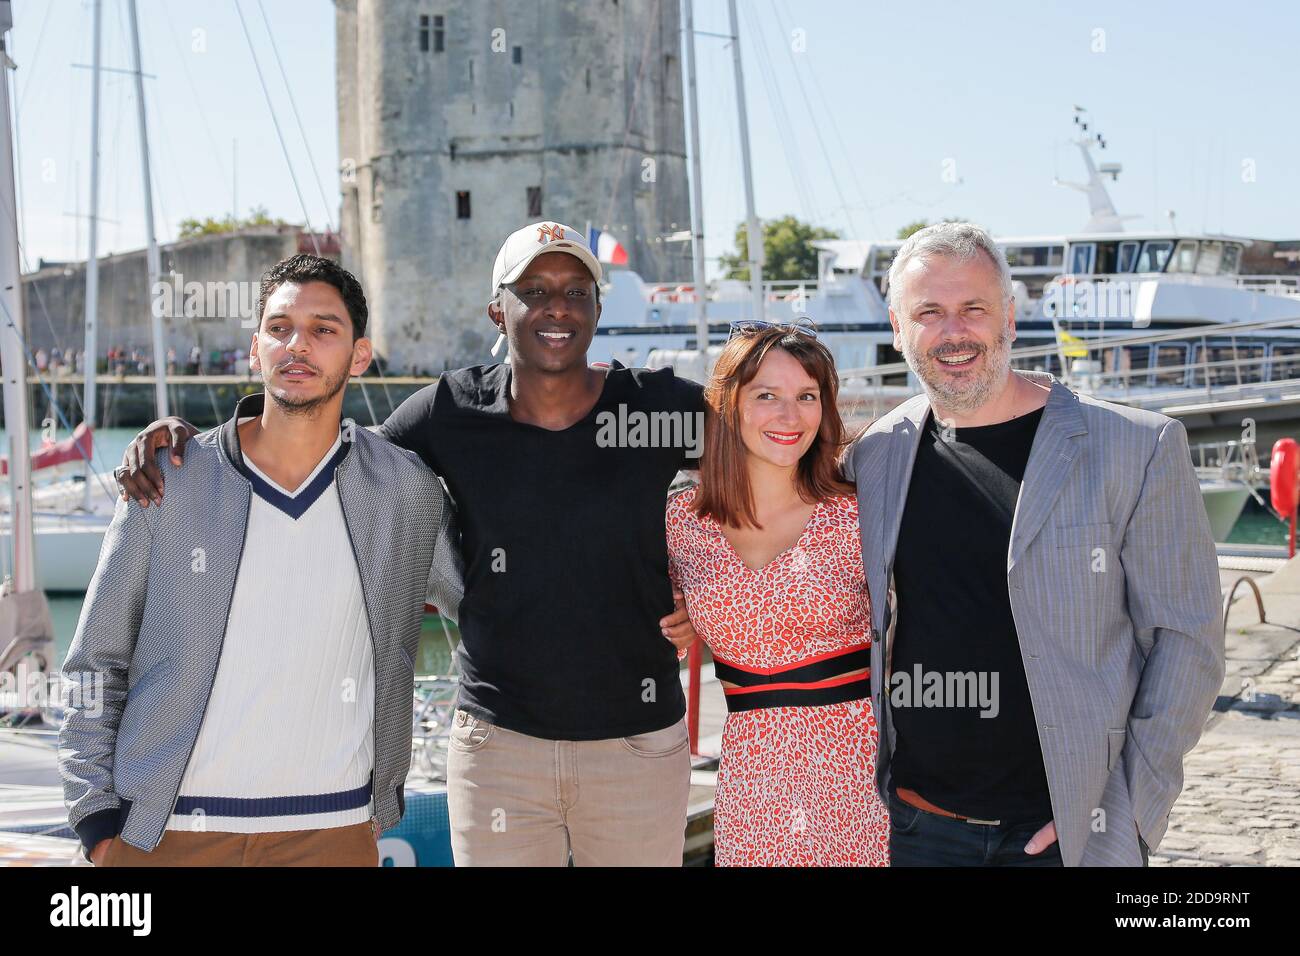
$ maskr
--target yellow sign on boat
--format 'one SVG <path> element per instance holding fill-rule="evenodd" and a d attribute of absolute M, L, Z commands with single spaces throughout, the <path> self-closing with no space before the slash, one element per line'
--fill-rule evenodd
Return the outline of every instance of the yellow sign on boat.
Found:
<path fill-rule="evenodd" d="M 1063 329 L 1057 329 L 1057 341 L 1063 355 L 1072 358 L 1085 358 L 1088 353 L 1084 340 L 1074 336 Z"/>

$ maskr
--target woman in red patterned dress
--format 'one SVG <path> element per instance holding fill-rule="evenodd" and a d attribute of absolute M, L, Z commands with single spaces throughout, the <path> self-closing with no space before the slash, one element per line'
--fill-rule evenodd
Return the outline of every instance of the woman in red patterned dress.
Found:
<path fill-rule="evenodd" d="M 870 608 L 863 572 L 855 490 L 840 479 L 835 460 L 845 441 L 836 405 L 837 379 L 831 355 L 807 327 L 753 324 L 739 328 L 724 348 L 705 393 L 709 411 L 699 485 L 670 498 L 666 519 L 671 577 L 685 595 L 693 625 L 711 649 L 728 705 L 715 801 L 715 860 L 718 865 L 888 865 L 889 817 L 874 783 L 878 731 L 869 696 Z"/>

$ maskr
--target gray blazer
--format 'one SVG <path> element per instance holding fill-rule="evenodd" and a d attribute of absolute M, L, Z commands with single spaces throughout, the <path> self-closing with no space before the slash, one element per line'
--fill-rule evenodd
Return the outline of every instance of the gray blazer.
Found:
<path fill-rule="evenodd" d="M 120 833 L 125 843 L 150 852 L 161 840 L 201 726 L 217 670 L 242 553 L 252 489 L 236 462 L 242 462 L 235 422 L 239 417 L 261 413 L 262 394 L 242 399 L 232 420 L 189 441 L 179 469 L 160 453 L 166 486 L 162 505 L 146 508 L 120 500 L 106 536 L 64 669 L 66 716 L 60 730 L 58 759 L 71 824 L 88 852 L 98 841 Z M 463 587 L 459 554 L 452 537 L 450 505 L 438 478 L 413 455 L 360 428 L 352 428 L 353 438 L 334 475 L 354 555 L 304 556 L 305 560 L 356 560 L 373 647 L 375 688 L 373 802 L 380 827 L 396 826 L 404 810 L 403 786 L 411 758 L 413 681 L 425 596 L 454 619 Z M 193 572 L 194 548 L 204 549 L 205 573 Z"/>
<path fill-rule="evenodd" d="M 1066 865 L 1142 865 L 1139 837 L 1151 848 L 1158 846 L 1183 783 L 1182 758 L 1197 742 L 1224 677 L 1224 642 L 1216 552 L 1182 424 L 1174 419 L 1077 395 L 1046 373 L 1018 373 L 1051 389 L 1030 454 L 1015 513 L 1007 562 L 1008 591 L 1036 719 L 1062 857 Z M 906 494 L 930 401 L 920 394 L 875 422 L 847 454 L 844 468 L 857 488 L 865 570 L 873 612 L 872 698 L 881 728 L 877 782 L 884 796 L 895 738 L 884 690 L 892 620 L 892 568 Z"/>

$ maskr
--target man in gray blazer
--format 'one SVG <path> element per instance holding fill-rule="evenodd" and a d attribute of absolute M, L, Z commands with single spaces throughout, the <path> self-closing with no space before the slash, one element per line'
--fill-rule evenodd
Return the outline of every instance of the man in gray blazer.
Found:
<path fill-rule="evenodd" d="M 1078 396 L 1048 374 L 1011 371 L 1016 310 L 1006 260 L 986 232 L 968 223 L 942 223 L 920 231 L 898 250 L 888 277 L 893 340 L 926 390 L 874 423 L 850 450 L 844 468 L 857 487 L 864 559 L 873 615 L 873 700 L 881 729 L 877 781 L 891 811 L 893 865 L 1143 865 L 1161 839 L 1183 782 L 1182 757 L 1196 744 L 1224 675 L 1217 557 L 1182 424 L 1167 417 Z"/>

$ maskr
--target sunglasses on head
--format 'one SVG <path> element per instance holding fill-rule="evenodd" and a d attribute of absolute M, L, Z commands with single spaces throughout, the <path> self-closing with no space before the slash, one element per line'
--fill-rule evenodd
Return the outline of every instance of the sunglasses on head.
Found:
<path fill-rule="evenodd" d="M 789 323 L 777 323 L 760 320 L 743 320 L 731 322 L 728 341 L 738 335 L 753 335 L 772 329 L 777 329 L 790 334 L 802 334 L 817 339 L 816 329 L 811 318 L 807 316 L 801 316 Z"/>

